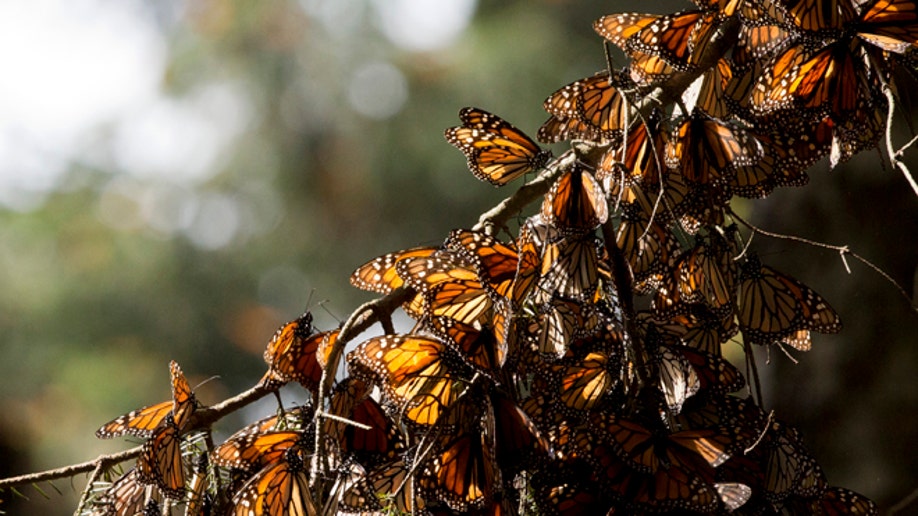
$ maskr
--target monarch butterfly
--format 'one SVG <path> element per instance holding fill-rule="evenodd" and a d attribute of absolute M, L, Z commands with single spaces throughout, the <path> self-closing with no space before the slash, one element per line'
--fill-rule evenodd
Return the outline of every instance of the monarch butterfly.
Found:
<path fill-rule="evenodd" d="M 796 430 L 774 420 L 766 433 L 766 437 L 753 453 L 754 459 L 759 460 L 764 467 L 764 496 L 768 501 L 777 504 L 792 495 L 811 497 L 821 492 L 826 486 L 824 475 L 814 459 L 808 455 L 800 440 L 799 434 Z"/>
<path fill-rule="evenodd" d="M 652 473 L 671 468 L 681 468 L 692 473 L 706 482 L 712 481 L 714 477 L 714 469 L 724 463 L 729 457 L 730 438 L 719 428 L 689 429 L 666 433 L 648 428 L 639 422 L 604 413 L 596 413 L 590 416 L 591 427 L 610 443 L 614 451 L 631 467 L 638 471 Z"/>
<path fill-rule="evenodd" d="M 736 482 L 715 482 L 713 485 L 721 501 L 728 512 L 734 511 L 745 504 L 752 497 L 752 488 L 748 485 Z"/>
<path fill-rule="evenodd" d="M 143 514 L 147 500 L 147 486 L 139 481 L 137 469 L 133 468 L 116 480 L 94 504 L 102 516 L 132 516 Z M 152 498 L 148 501 L 156 503 Z"/>
<path fill-rule="evenodd" d="M 744 2 L 739 11 L 745 24 L 752 26 L 777 26 L 796 37 L 815 42 L 828 39 L 838 39 L 845 36 L 846 29 L 858 17 L 854 2 L 831 2 L 820 0 L 759 0 L 752 2 Z"/>
<path fill-rule="evenodd" d="M 669 346 L 666 350 L 685 359 L 684 363 L 689 365 L 692 371 L 698 378 L 702 390 L 719 393 L 735 392 L 743 388 L 745 384 L 744 378 L 736 367 L 722 357 L 691 348 L 679 346 Z"/>
<path fill-rule="evenodd" d="M 856 23 L 858 37 L 887 51 L 901 54 L 918 45 L 918 7 L 914 0 L 874 0 L 865 7 Z"/>
<path fill-rule="evenodd" d="M 495 437 L 495 445 L 494 454 L 501 471 L 511 474 L 520 470 L 529 465 L 539 464 L 549 455 L 550 444 L 530 418 L 513 399 L 503 392 L 495 389 L 491 393 L 489 400 L 493 410 Z"/>
<path fill-rule="evenodd" d="M 619 137 L 625 125 L 628 112 L 625 98 L 619 90 L 621 78 L 610 76 L 608 72 L 600 72 L 593 76 L 578 80 L 563 87 L 555 92 L 544 101 L 543 108 L 553 116 L 539 130 L 541 141 L 557 141 L 572 136 L 579 138 L 613 140 Z M 575 120 L 579 123 L 560 125 L 570 120 Z M 561 138 L 559 133 L 565 133 L 565 137 Z"/>
<path fill-rule="evenodd" d="M 554 184 L 545 197 L 541 209 L 542 219 L 565 234 L 580 234 L 594 230 L 608 219 L 608 208 L 604 192 L 593 176 L 579 165 L 574 165 L 571 169 L 565 172 Z"/>
<path fill-rule="evenodd" d="M 439 440 L 439 447 L 432 460 L 428 463 L 424 474 L 418 480 L 418 486 L 431 497 L 445 503 L 453 511 L 464 512 L 474 508 L 481 508 L 493 502 L 494 494 L 500 491 L 501 475 L 494 456 L 494 418 L 487 415 L 482 419 L 452 435 L 444 435 Z M 491 407 L 485 402 L 486 411 Z"/>
<path fill-rule="evenodd" d="M 763 133 L 757 133 L 757 137 L 768 150 L 758 163 L 748 167 L 739 167 L 730 181 L 730 190 L 737 195 L 753 198 L 767 196 L 777 186 L 803 186 L 809 181 L 805 170 L 828 153 L 833 140 L 833 124 L 829 118 L 824 118 L 814 123 L 794 124 L 771 124 L 769 120 L 766 124 L 774 128 Z"/>
<path fill-rule="evenodd" d="M 358 288 L 385 295 L 402 286 L 404 282 L 396 271 L 396 263 L 401 260 L 416 257 L 428 257 L 438 252 L 438 247 L 422 246 L 382 255 L 362 265 L 351 274 L 350 279 L 351 284 Z"/>
<path fill-rule="evenodd" d="M 248 473 L 253 473 L 264 467 L 281 459 L 288 449 L 297 444 L 303 437 L 303 432 L 290 430 L 288 431 L 269 431 L 262 433 L 236 434 L 225 441 L 212 452 L 212 462 L 219 466 L 236 469 Z"/>
<path fill-rule="evenodd" d="M 536 289 L 537 295 L 533 298 L 536 303 L 550 302 L 552 296 L 558 296 L 577 301 L 591 300 L 595 297 L 599 279 L 600 269 L 598 245 L 596 239 L 590 235 L 575 237 L 568 237 L 546 244 L 541 261 L 540 276 Z"/>
<path fill-rule="evenodd" d="M 477 271 L 470 265 L 462 264 L 442 256 L 426 258 L 417 257 L 399 261 L 396 267 L 399 274 L 409 285 L 423 294 L 423 314 L 428 317 L 448 317 L 469 325 L 484 325 L 490 322 L 493 312 L 493 298 L 495 294 L 488 286 L 483 284 Z"/>
<path fill-rule="evenodd" d="M 713 477 L 713 469 L 693 451 L 673 444 L 655 444 L 647 429 L 640 425 L 611 417 L 607 420 L 593 416 L 590 428 L 576 431 L 572 444 L 579 456 L 590 464 L 592 471 L 592 476 L 609 496 L 615 497 L 640 512 L 685 511 L 708 512 L 715 510 L 718 502 L 717 491 L 697 474 L 702 465 L 710 470 L 705 476 Z"/>
<path fill-rule="evenodd" d="M 672 270 L 679 247 L 671 233 L 658 223 L 649 221 L 649 217 L 636 204 L 624 203 L 622 207 L 622 220 L 617 233 L 616 244 L 629 263 L 634 279 L 634 287 L 638 293 L 646 293 L 650 290 L 659 286 L 664 276 Z"/>
<path fill-rule="evenodd" d="M 449 318 L 463 324 L 474 326 L 479 325 L 483 326 L 489 324 L 493 319 L 493 301 L 488 290 L 484 289 L 477 281 L 471 282 L 444 282 L 436 286 L 425 295 L 425 311 L 428 316 L 435 318 Z"/>
<path fill-rule="evenodd" d="M 754 343 L 763 344 L 782 342 L 804 352 L 811 348 L 810 330 L 825 333 L 837 333 L 841 328 L 841 323 L 836 312 L 820 295 L 795 279 L 761 263 L 757 257 L 751 256 L 743 265 L 741 270 L 737 303 L 739 324 L 745 338 Z"/>
<path fill-rule="evenodd" d="M 447 240 L 446 247 L 462 256 L 477 268 L 482 283 L 489 285 L 492 290 L 502 297 L 506 296 L 515 277 L 518 267 L 518 253 L 512 245 L 507 245 L 493 237 L 480 232 L 465 230 L 453 230 Z"/>
<path fill-rule="evenodd" d="M 210 494 L 207 492 L 208 482 L 208 468 L 209 462 L 207 453 L 202 453 L 197 456 L 194 465 L 194 473 L 188 493 L 188 499 L 186 505 L 186 516 L 210 516 L 212 508 L 212 502 Z"/>
<path fill-rule="evenodd" d="M 321 347 L 326 354 L 332 349 L 327 344 L 337 337 L 337 330 L 315 333 L 311 324 L 312 316 L 307 312 L 298 318 L 285 324 L 279 328 L 267 346 L 263 357 L 268 366 L 268 370 L 259 382 L 268 388 L 275 388 L 295 380 L 313 393 L 317 391 L 322 374 L 322 367 L 319 361 L 318 352 Z M 328 357 L 323 356 L 323 363 Z M 325 342 L 326 346 L 320 346 Z"/>
<path fill-rule="evenodd" d="M 258 420 L 245 426 L 230 436 L 225 442 L 239 439 L 245 436 L 258 435 L 274 431 L 281 431 L 301 429 L 305 422 L 309 422 L 312 420 L 314 411 L 310 402 L 305 404 L 286 409 L 280 414 L 271 415 Z"/>
<path fill-rule="evenodd" d="M 408 286 L 420 292 L 429 292 L 435 287 L 444 283 L 461 283 L 478 285 L 479 290 L 484 288 L 475 269 L 474 265 L 464 260 L 455 253 L 438 253 L 437 255 L 426 257 L 414 257 L 401 260 L 396 264 L 396 271 Z"/>
<path fill-rule="evenodd" d="M 250 479 L 246 483 L 233 497 L 234 511 L 235 516 L 251 516 L 276 515 L 305 516 L 318 513 L 310 491 L 308 469 L 308 457 L 305 449 L 299 446 L 292 446 L 285 451 L 282 458 L 264 467 Z"/>
<path fill-rule="evenodd" d="M 785 505 L 785 509 L 793 513 L 801 513 L 816 514 L 824 516 L 839 516 L 843 515 L 864 516 L 878 516 L 880 513 L 875 503 L 859 493 L 840 487 L 827 487 L 823 493 L 814 498 L 804 498 L 789 500 Z"/>
<path fill-rule="evenodd" d="M 576 139 L 592 140 L 591 141 L 602 139 L 598 129 L 586 123 L 575 116 L 560 116 L 550 115 L 548 119 L 542 124 L 538 130 L 537 135 L 538 140 L 544 143 L 554 143 Z"/>
<path fill-rule="evenodd" d="M 663 325 L 667 329 L 663 330 L 659 322 L 656 327 L 662 331 L 670 331 L 676 338 L 679 344 L 694 349 L 716 356 L 722 356 L 721 345 L 735 335 L 738 330 L 732 312 L 724 318 L 716 315 L 703 305 L 693 304 L 684 312 L 671 317 L 668 323 Z"/>
<path fill-rule="evenodd" d="M 701 382 L 698 376 L 685 358 L 679 354 L 665 348 L 659 351 L 657 368 L 659 381 L 658 386 L 663 395 L 670 414 L 680 414 L 685 401 L 696 394 L 701 390 Z"/>
<path fill-rule="evenodd" d="M 885 134 L 886 114 L 889 107 L 885 97 L 862 99 L 859 103 L 852 116 L 838 121 L 830 119 L 832 130 L 832 142 L 830 150 L 830 166 L 834 167 L 839 163 L 846 161 L 862 150 L 876 147 L 879 140 Z"/>
<path fill-rule="evenodd" d="M 733 71 L 727 59 L 721 57 L 714 66 L 705 71 L 693 103 L 686 103 L 687 110 L 697 109 L 713 118 L 726 119 L 731 117 L 742 99 L 731 98 L 728 89 L 733 78 Z"/>
<path fill-rule="evenodd" d="M 542 258 L 541 254 L 542 242 L 538 235 L 541 230 L 549 230 L 547 225 L 537 217 L 530 217 L 520 228 L 517 240 L 518 254 L 518 261 L 516 274 L 508 292 L 508 296 L 511 303 L 511 308 L 515 309 L 520 307 L 533 290 L 539 278 Z"/>
<path fill-rule="evenodd" d="M 375 400 L 369 396 L 369 386 L 358 378 L 349 378 L 339 385 L 332 397 L 330 413 L 369 427 L 363 428 L 331 419 L 326 420 L 327 434 L 337 442 L 342 452 L 355 454 L 360 462 L 365 466 L 393 458 L 403 447 L 398 427 Z"/>
<path fill-rule="evenodd" d="M 629 50 L 634 50 L 648 54 L 658 55 L 677 70 L 681 71 L 693 69 L 698 63 L 719 26 L 721 16 L 719 12 L 712 10 L 705 11 L 687 11 L 664 16 L 640 32 L 636 37 L 629 40 L 630 46 Z"/>
<path fill-rule="evenodd" d="M 610 501 L 603 499 L 601 493 L 597 493 L 593 485 L 586 480 L 574 479 L 564 473 L 574 474 L 565 470 L 563 473 L 559 473 L 556 481 L 536 491 L 536 502 L 539 508 L 539 514 L 558 514 L 564 516 L 574 516 L 582 514 L 616 514 L 618 508 Z"/>
<path fill-rule="evenodd" d="M 351 283 L 359 288 L 386 295 L 404 285 L 404 281 L 398 274 L 396 266 L 399 261 L 416 257 L 428 257 L 438 253 L 439 247 L 424 247 L 412 248 L 402 251 L 387 254 L 376 258 L 358 268 L 351 276 Z M 423 293 L 418 292 L 411 300 L 403 303 L 402 307 L 408 315 L 415 319 L 421 319 L 424 299 Z"/>
<path fill-rule="evenodd" d="M 435 333 L 443 338 L 445 342 L 455 349 L 465 361 L 473 366 L 479 371 L 487 375 L 491 375 L 499 370 L 506 361 L 508 352 L 506 337 L 506 328 L 490 328 L 479 325 L 471 325 L 446 317 L 437 317 L 432 319 L 432 326 Z"/>
<path fill-rule="evenodd" d="M 736 167 L 752 165 L 763 155 L 762 145 L 747 131 L 737 126 L 701 114 L 696 111 L 692 116 L 686 118 L 677 128 L 667 149 L 667 164 L 672 168 L 677 169 L 687 181 L 704 185 L 717 184 L 727 179 L 735 171 Z"/>
<path fill-rule="evenodd" d="M 193 393 L 179 366 L 175 361 L 170 361 L 170 368 L 173 400 L 168 401 L 134 410 L 107 423 L 96 431 L 96 436 L 105 439 L 128 434 L 143 438 L 149 438 L 154 432 L 160 423 L 171 413 L 176 424 L 182 427 L 186 423 L 196 407 L 196 401 Z"/>
<path fill-rule="evenodd" d="M 779 154 L 790 157 L 795 162 L 797 158 L 792 153 L 786 153 L 779 145 L 767 145 L 765 154 L 755 165 L 744 167 L 738 167 L 736 173 L 728 180 L 730 191 L 738 196 L 748 198 L 763 198 L 769 196 L 777 186 L 803 186 L 810 181 L 804 167 L 799 167 L 795 165 L 781 165 Z"/>
<path fill-rule="evenodd" d="M 630 54 L 634 52 L 657 56 L 678 71 L 684 72 L 693 68 L 719 26 L 718 21 L 721 15 L 715 10 L 693 10 L 666 15 L 643 15 L 631 13 L 605 16 L 594 22 L 594 28 L 598 33 Z"/>
<path fill-rule="evenodd" d="M 629 40 L 644 29 L 658 20 L 658 15 L 651 15 L 635 13 L 620 13 L 601 17 L 593 23 L 594 30 L 602 37 L 624 50 Z"/>
<path fill-rule="evenodd" d="M 611 199 L 631 200 L 625 190 L 630 188 L 634 183 L 650 187 L 659 186 L 665 161 L 664 152 L 668 138 L 667 132 L 659 130 L 657 120 L 652 120 L 638 124 L 630 130 L 624 145 L 614 145 L 603 155 L 597 168 L 596 178 L 605 188 Z"/>
<path fill-rule="evenodd" d="M 556 294 L 538 308 L 536 318 L 539 328 L 536 351 L 546 357 L 553 359 L 561 358 L 567 353 L 570 342 L 574 339 L 582 324 L 595 327 L 597 323 L 595 314 L 590 311 L 587 305 L 563 298 Z"/>
<path fill-rule="evenodd" d="M 721 394 L 737 391 L 745 385 L 743 377 L 735 367 L 719 355 L 720 342 L 716 341 L 715 353 L 683 345 L 681 340 L 672 339 L 673 333 L 683 336 L 688 332 L 678 324 L 670 325 L 658 323 L 644 316 L 641 320 L 644 344 L 650 350 L 650 362 L 659 378 L 659 386 L 671 415 L 677 415 L 681 412 L 683 404 L 693 396 L 701 391 Z M 676 327 L 675 333 L 671 327 Z"/>
<path fill-rule="evenodd" d="M 138 480 L 144 484 L 156 484 L 166 497 L 177 500 L 181 500 L 185 493 L 185 466 L 182 459 L 181 440 L 181 429 L 177 424 L 172 415 L 168 414 L 160 423 L 151 436 L 142 446 L 137 462 Z"/>
<path fill-rule="evenodd" d="M 353 475 L 357 476 L 356 480 L 346 487 L 340 498 L 341 508 L 347 511 L 357 512 L 370 510 L 382 512 L 387 511 L 392 511 L 397 514 L 410 514 L 414 508 L 423 509 L 426 504 L 423 498 L 414 496 L 413 483 L 408 475 L 411 468 L 402 459 L 376 465 L 368 470 L 356 464 L 352 464 Z"/>
<path fill-rule="evenodd" d="M 793 44 L 796 39 L 791 31 L 780 25 L 766 24 L 758 24 L 751 22 L 741 24 L 737 43 L 732 52 L 731 57 L 732 62 L 738 72 L 747 72 L 756 67 L 756 61 L 767 59 L 789 45 Z M 733 91 L 738 91 L 734 86 Z"/>
<path fill-rule="evenodd" d="M 470 386 L 468 380 L 472 376 L 463 359 L 441 341 L 414 335 L 387 335 L 373 338 L 361 344 L 346 356 L 349 368 L 371 372 L 388 399 L 404 408 L 404 415 L 411 421 L 420 425 L 435 425 L 441 417 Z"/>
<path fill-rule="evenodd" d="M 545 166 L 551 156 L 551 152 L 542 149 L 526 135 L 515 127 L 501 118 L 478 108 L 467 107 L 460 111 L 461 126 L 450 128 L 445 131 L 446 140 L 465 154 L 468 161 L 468 167 L 479 180 L 486 181 L 496 186 L 501 186 L 525 174 L 539 169 Z"/>
<path fill-rule="evenodd" d="M 589 411 L 608 396 L 620 382 L 621 362 L 616 353 L 602 349 L 596 349 L 564 360 L 553 368 L 557 373 L 556 385 L 553 390 L 561 403 L 560 407 L 565 413 L 575 415 L 574 411 Z"/>
<path fill-rule="evenodd" d="M 726 315 L 731 312 L 735 297 L 736 279 L 737 270 L 732 259 L 731 248 L 728 244 L 712 238 L 710 242 L 700 240 L 695 247 L 682 257 L 676 267 L 678 273 L 677 288 L 681 295 L 691 302 L 702 302 L 712 309 L 715 315 Z"/>
<path fill-rule="evenodd" d="M 820 114 L 828 114 L 837 124 L 852 116 L 863 102 L 873 104 L 873 99 L 877 98 L 875 79 L 871 78 L 859 55 L 860 49 L 856 40 L 840 40 L 814 50 L 805 42 L 791 47 L 775 58 L 759 79 L 751 97 L 752 107 L 759 113 L 766 113 L 780 109 L 796 107 Z"/>
<path fill-rule="evenodd" d="M 648 87 L 665 81 L 671 77 L 676 71 L 674 67 L 669 64 L 660 56 L 635 51 L 630 53 L 631 61 L 627 70 L 629 79 L 640 87 Z"/>

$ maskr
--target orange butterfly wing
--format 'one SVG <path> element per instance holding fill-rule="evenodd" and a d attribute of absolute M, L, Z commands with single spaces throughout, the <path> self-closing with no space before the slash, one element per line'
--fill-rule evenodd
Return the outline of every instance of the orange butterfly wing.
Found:
<path fill-rule="evenodd" d="M 166 497 L 180 501 L 185 495 L 185 468 L 182 457 L 180 430 L 174 423 L 171 416 L 167 416 L 153 434 L 143 445 L 137 461 L 138 479 L 145 484 L 156 484 Z"/>
<path fill-rule="evenodd" d="M 285 324 L 277 331 L 265 350 L 264 358 L 269 368 L 261 381 L 270 389 L 293 381 L 298 382 L 311 391 L 316 392 L 322 375 L 322 367 L 319 362 L 318 353 L 320 346 L 325 342 L 325 353 L 330 349 L 326 343 L 337 336 L 337 330 L 315 333 L 311 324 L 312 316 L 308 312 L 299 318 Z"/>
<path fill-rule="evenodd" d="M 498 116 L 477 108 L 468 107 L 461 110 L 459 115 L 464 125 L 447 129 L 444 134 L 448 142 L 463 152 L 467 158 L 469 168 L 478 179 L 489 182 L 496 186 L 501 186 L 527 173 L 542 168 L 550 157 L 550 151 L 544 151 L 524 133 Z"/>
<path fill-rule="evenodd" d="M 172 414 L 176 425 L 183 428 L 196 407 L 196 402 L 192 391 L 180 368 L 175 361 L 171 361 L 170 366 L 173 400 L 159 403 L 134 410 L 107 423 L 96 431 L 97 437 L 106 439 L 124 435 L 132 435 L 143 438 L 149 438 L 167 415 Z"/>

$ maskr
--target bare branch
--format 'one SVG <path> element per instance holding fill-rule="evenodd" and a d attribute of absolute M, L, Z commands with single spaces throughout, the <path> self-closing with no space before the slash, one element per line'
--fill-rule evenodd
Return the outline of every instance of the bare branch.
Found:
<path fill-rule="evenodd" d="M 915 489 L 904 498 L 898 502 L 890 508 L 887 514 L 891 516 L 898 513 L 906 508 L 917 500 L 918 500 L 918 489 Z"/>
<path fill-rule="evenodd" d="M 93 460 L 50 470 L 12 477 L 0 480 L 0 489 L 2 489 L 71 477 L 84 473 L 90 472 L 100 467 L 104 470 L 108 467 L 134 458 L 140 454 L 141 445 L 134 448 L 113 454 L 103 455 Z"/>
<path fill-rule="evenodd" d="M 892 130 L 895 107 L 895 96 L 891 88 L 883 80 L 883 91 L 887 99 L 889 104 L 887 116 L 885 142 L 886 140 L 886 148 L 891 164 L 902 172 L 906 180 L 912 188 L 916 195 L 918 195 L 918 184 L 905 164 L 900 159 L 901 153 L 914 142 L 914 139 L 897 152 L 892 141 Z"/>
<path fill-rule="evenodd" d="M 901 158 L 907 150 L 913 146 L 918 140 L 918 135 L 916 135 L 908 142 L 895 152 L 894 157 L 897 159 Z"/>

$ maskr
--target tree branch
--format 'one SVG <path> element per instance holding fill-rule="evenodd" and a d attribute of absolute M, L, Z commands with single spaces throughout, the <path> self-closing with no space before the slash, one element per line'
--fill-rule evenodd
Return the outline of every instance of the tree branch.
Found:
<path fill-rule="evenodd" d="M 900 156 L 908 147 L 914 143 L 914 139 L 904 146 L 897 152 L 892 141 L 892 130 L 895 107 L 895 96 L 891 88 L 882 77 L 882 73 L 878 75 L 883 83 L 882 89 L 888 101 L 888 110 L 887 114 L 885 139 L 887 152 L 889 156 L 890 163 L 896 168 L 900 170 L 916 195 L 918 197 L 918 184 L 905 164 L 901 161 Z"/>
<path fill-rule="evenodd" d="M 141 450 L 141 445 L 131 449 L 112 454 L 102 455 L 93 460 L 50 470 L 12 477 L 0 480 L 0 490 L 30 484 L 75 476 L 82 473 L 90 472 L 101 467 L 103 470 L 112 465 L 129 460 L 138 456 Z"/>

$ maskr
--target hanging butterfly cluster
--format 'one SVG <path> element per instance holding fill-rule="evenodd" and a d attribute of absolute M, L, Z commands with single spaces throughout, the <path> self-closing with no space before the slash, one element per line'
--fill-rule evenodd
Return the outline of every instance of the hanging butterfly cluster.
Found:
<path fill-rule="evenodd" d="M 348 374 L 325 400 L 317 395 L 340 331 L 317 332 L 308 313 L 280 328 L 264 352 L 268 369 L 258 386 L 269 391 L 297 381 L 313 393 L 307 404 L 249 425 L 203 454 L 184 433 L 197 404 L 178 366 L 172 364 L 173 400 L 128 413 L 99 429 L 100 438 L 128 434 L 146 439 L 136 466 L 92 499 L 91 510 L 99 514 L 157 514 L 164 506 L 185 503 L 188 514 L 282 515 L 327 513 L 382 514 L 607 514 L 664 513 L 733 514 L 877 514 L 876 505 L 862 495 L 830 485 L 796 430 L 762 408 L 760 399 L 741 394 L 747 378 L 724 357 L 723 346 L 735 341 L 751 360 L 751 344 L 808 351 L 812 332 L 835 333 L 842 328 L 837 314 L 818 293 L 749 253 L 729 209 L 732 197 L 767 197 L 776 187 L 805 185 L 807 167 L 828 155 L 833 165 L 875 145 L 886 128 L 886 89 L 900 66 L 915 68 L 918 22 L 914 0 L 694 0 L 699 8 L 669 15 L 613 14 L 595 21 L 595 31 L 630 57 L 629 67 L 578 80 L 554 92 L 543 104 L 550 117 L 537 132 L 540 142 L 576 141 L 559 159 L 504 119 L 475 107 L 460 111 L 461 125 L 446 130 L 446 139 L 463 152 L 475 177 L 500 187 L 532 171 L 551 183 L 537 213 L 523 220 L 510 240 L 500 240 L 492 231 L 454 230 L 441 245 L 412 248 L 380 256 L 355 270 L 352 285 L 381 295 L 408 293 L 402 309 L 417 322 L 410 332 L 371 337 L 346 354 Z M 642 102 L 645 95 L 680 74 L 697 76 L 696 84 L 668 110 Z"/>

